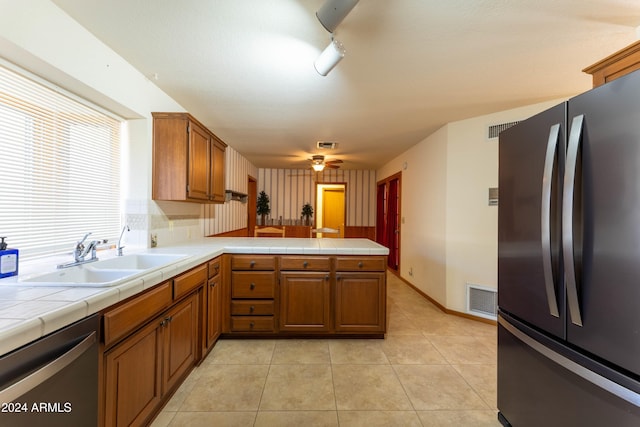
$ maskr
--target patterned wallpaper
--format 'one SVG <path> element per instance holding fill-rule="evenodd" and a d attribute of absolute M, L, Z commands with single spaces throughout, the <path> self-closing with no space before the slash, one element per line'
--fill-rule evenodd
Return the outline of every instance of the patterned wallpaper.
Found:
<path fill-rule="evenodd" d="M 228 201 L 223 204 L 207 205 L 203 205 L 204 235 L 207 236 L 231 231 L 247 227 L 247 204 L 237 201 Z M 231 147 L 227 147 L 225 153 L 225 189 L 235 191 L 246 194 L 248 191 L 248 175 L 257 178 L 258 172 L 257 168 L 235 150 Z"/>
<path fill-rule="evenodd" d="M 258 169 L 230 146 L 226 148 L 226 174 L 225 189 L 232 190 L 246 194 L 248 190 L 248 175 L 258 180 L 258 192 L 264 191 L 270 196 L 271 216 L 276 222 L 281 215 L 285 224 L 299 219 L 302 205 L 307 202 L 311 203 L 315 211 L 315 199 L 316 183 L 346 183 L 346 226 L 375 226 L 376 170 L 355 170 L 329 169 L 317 174 L 307 169 Z M 212 235 L 240 229 L 247 227 L 247 204 L 236 201 L 229 201 L 219 205 L 202 205 L 204 224 L 204 235 Z"/>
<path fill-rule="evenodd" d="M 316 183 L 346 183 L 346 209 L 347 215 L 346 226 L 375 226 L 376 176 L 376 170 L 355 170 L 327 169 L 317 174 L 308 169 L 258 169 L 258 192 L 265 191 L 270 198 L 271 218 L 277 221 L 281 215 L 285 224 L 299 219 L 302 206 L 307 202 L 311 203 L 315 210 L 315 199 Z"/>

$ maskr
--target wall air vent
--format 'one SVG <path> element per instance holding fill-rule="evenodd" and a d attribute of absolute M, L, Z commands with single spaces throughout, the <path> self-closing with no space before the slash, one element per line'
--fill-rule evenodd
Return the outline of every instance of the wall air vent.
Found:
<path fill-rule="evenodd" d="M 320 149 L 334 149 L 337 147 L 337 143 L 336 142 L 326 141 L 317 141 L 317 148 Z"/>
<path fill-rule="evenodd" d="M 488 141 L 499 137 L 500 132 L 501 132 L 519 123 L 521 121 L 512 121 L 514 122 L 501 123 L 503 124 L 490 125 L 488 126 L 487 137 Z"/>
<path fill-rule="evenodd" d="M 471 284 L 467 284 L 467 313 L 477 316 L 494 320 L 497 320 L 497 290 L 492 288 Z"/>

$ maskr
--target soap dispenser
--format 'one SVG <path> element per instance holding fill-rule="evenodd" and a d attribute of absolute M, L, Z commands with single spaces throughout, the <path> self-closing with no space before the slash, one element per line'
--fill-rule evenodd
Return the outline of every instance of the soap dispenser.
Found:
<path fill-rule="evenodd" d="M 5 241 L 6 237 L 0 237 L 0 278 L 18 275 L 18 249 L 13 249 L 7 248 L 7 244 Z"/>

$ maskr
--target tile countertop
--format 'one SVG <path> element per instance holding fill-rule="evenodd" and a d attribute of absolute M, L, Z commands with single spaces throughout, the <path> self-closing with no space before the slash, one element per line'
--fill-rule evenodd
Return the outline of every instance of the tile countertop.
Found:
<path fill-rule="evenodd" d="M 125 255 L 136 253 L 184 254 L 188 256 L 176 262 L 150 270 L 143 275 L 138 275 L 117 285 L 106 287 L 64 286 L 51 286 L 18 281 L 20 276 L 0 279 L 0 356 L 134 295 L 159 283 L 224 253 L 284 254 L 331 255 L 388 255 L 388 249 L 368 239 L 265 238 L 225 238 L 217 237 L 191 241 L 185 244 L 130 252 L 125 249 Z M 58 261 L 58 257 L 47 263 L 26 263 L 20 266 L 20 275 L 55 271 Z M 115 257 L 115 250 L 109 250 L 107 254 L 99 253 L 100 260 Z M 63 261 L 69 261 L 71 256 L 67 255 Z"/>

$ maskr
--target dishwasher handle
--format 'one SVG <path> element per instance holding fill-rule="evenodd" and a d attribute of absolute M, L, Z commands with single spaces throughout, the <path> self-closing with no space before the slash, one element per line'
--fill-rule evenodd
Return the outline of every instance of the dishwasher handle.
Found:
<path fill-rule="evenodd" d="M 11 402 L 27 393 L 45 381 L 54 376 L 75 361 L 94 345 L 97 341 L 97 333 L 94 331 L 68 351 L 31 374 L 3 390 L 0 391 L 0 402 Z"/>

